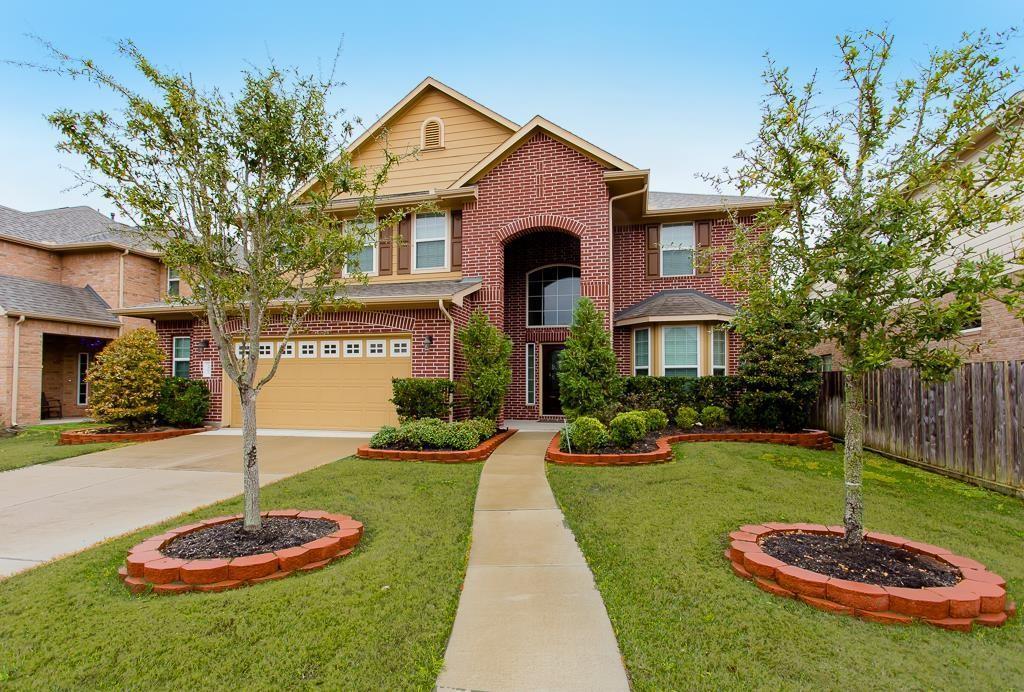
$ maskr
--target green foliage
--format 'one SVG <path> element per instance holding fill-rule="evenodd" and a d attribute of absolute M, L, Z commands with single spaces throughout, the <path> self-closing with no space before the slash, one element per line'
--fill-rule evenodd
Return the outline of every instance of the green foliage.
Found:
<path fill-rule="evenodd" d="M 658 408 L 652 408 L 643 411 L 646 418 L 648 431 L 660 431 L 665 429 L 668 425 L 669 419 L 665 412 Z"/>
<path fill-rule="evenodd" d="M 134 429 L 145 427 L 153 423 L 157 415 L 164 375 L 162 362 L 164 358 L 155 332 L 144 329 L 137 329 L 114 339 L 97 356 L 87 375 L 90 391 L 89 411 L 91 416 L 102 422 Z"/>
<path fill-rule="evenodd" d="M 466 425 L 473 427 L 477 432 L 482 441 L 494 436 L 497 432 L 497 421 L 487 418 L 475 418 L 464 421 Z"/>
<path fill-rule="evenodd" d="M 687 430 L 693 428 L 697 423 L 699 419 L 697 411 L 692 407 L 684 405 L 679 407 L 676 413 L 675 421 L 677 426 L 681 429 Z"/>
<path fill-rule="evenodd" d="M 595 418 L 581 415 L 569 423 L 561 441 L 560 446 L 563 451 L 571 451 L 575 453 L 591 453 L 608 444 L 609 438 L 607 429 L 601 421 Z"/>
<path fill-rule="evenodd" d="M 205 381 L 176 377 L 171 377 L 164 380 L 162 384 L 157 416 L 159 421 L 175 427 L 192 428 L 202 426 L 210 409 L 210 393 Z"/>
<path fill-rule="evenodd" d="M 382 426 L 370 439 L 370 448 L 390 448 L 402 438 L 396 426 Z"/>
<path fill-rule="evenodd" d="M 458 385 L 459 394 L 465 399 L 471 417 L 497 420 L 511 381 L 511 372 L 509 361 L 512 346 L 509 338 L 489 322 L 487 316 L 480 308 L 472 313 L 467 324 L 458 334 L 466 364 L 465 372 Z"/>
<path fill-rule="evenodd" d="M 595 417 L 602 420 L 609 419 L 618 406 L 622 390 L 622 378 L 618 373 L 616 361 L 609 334 L 605 327 L 605 317 L 588 298 L 581 298 L 576 305 L 568 338 L 560 357 L 558 376 L 562 409 L 569 421 L 581 416 Z"/>
<path fill-rule="evenodd" d="M 722 428 L 728 421 L 728 417 L 725 410 L 717 406 L 705 406 L 700 413 L 700 421 L 703 427 L 709 429 Z"/>
<path fill-rule="evenodd" d="M 669 419 L 674 418 L 679 407 L 684 405 L 699 409 L 709 405 L 719 406 L 727 410 L 732 410 L 745 386 L 744 378 L 736 376 L 707 376 L 696 378 L 684 378 L 639 376 L 624 378 L 623 406 L 629 410 L 644 410 L 652 408 L 661 409 Z"/>
<path fill-rule="evenodd" d="M 620 448 L 627 449 L 637 442 L 644 438 L 648 431 L 648 421 L 646 413 L 642 411 L 630 411 L 617 414 L 611 421 L 609 425 L 609 435 L 612 442 Z"/>
<path fill-rule="evenodd" d="M 437 378 L 392 378 L 393 395 L 391 401 L 395 406 L 400 422 L 426 418 L 447 418 L 451 409 L 451 397 L 455 386 L 450 380 Z"/>
<path fill-rule="evenodd" d="M 493 435 L 492 429 L 493 423 L 476 419 L 457 422 L 449 422 L 434 418 L 422 418 L 405 422 L 397 427 L 385 426 L 371 437 L 370 446 L 374 448 L 413 450 L 455 450 L 460 451 L 472 449 Z"/>

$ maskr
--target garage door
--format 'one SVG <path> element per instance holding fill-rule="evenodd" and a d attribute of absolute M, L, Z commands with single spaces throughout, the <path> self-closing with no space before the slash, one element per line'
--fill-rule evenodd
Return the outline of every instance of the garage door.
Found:
<path fill-rule="evenodd" d="M 407 335 L 375 336 L 327 336 L 293 340 L 285 346 L 276 376 L 262 390 L 257 401 L 257 425 L 266 428 L 374 430 L 382 425 L 397 423 L 397 416 L 390 400 L 392 393 L 391 378 L 411 376 L 411 338 Z M 258 378 L 269 370 L 275 350 L 282 348 L 281 341 L 261 341 Z M 240 427 L 242 422 L 239 401 L 236 392 L 229 418 L 231 427 Z"/>

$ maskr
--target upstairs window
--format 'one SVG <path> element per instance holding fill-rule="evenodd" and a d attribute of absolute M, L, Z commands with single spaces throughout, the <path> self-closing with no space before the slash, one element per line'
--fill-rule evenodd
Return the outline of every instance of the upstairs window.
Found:
<path fill-rule="evenodd" d="M 444 128 L 443 121 L 439 118 L 433 117 L 425 120 L 421 127 L 421 149 L 426 150 L 444 148 Z"/>
<path fill-rule="evenodd" d="M 684 224 L 664 224 L 661 228 L 660 236 L 661 268 L 661 276 L 667 277 L 694 275 L 694 259 L 695 237 L 693 223 Z"/>
<path fill-rule="evenodd" d="M 348 276 L 362 274 L 373 276 L 377 274 L 377 231 L 375 226 L 364 229 L 365 235 L 362 250 L 350 257 L 344 273 Z M 352 228 L 349 222 L 346 222 L 346 228 Z"/>
<path fill-rule="evenodd" d="M 179 271 L 168 267 L 167 270 L 167 294 L 170 296 L 180 296 L 180 280 Z"/>
<path fill-rule="evenodd" d="M 532 327 L 539 326 L 567 326 L 571 324 L 575 306 L 580 297 L 580 271 L 578 267 L 567 265 L 554 265 L 534 270 L 527 275 L 527 325 Z"/>
<path fill-rule="evenodd" d="M 427 214 L 415 214 L 413 218 L 413 252 L 414 260 L 413 267 L 414 271 L 435 271 L 447 269 L 448 243 L 448 226 L 446 213 L 429 213 Z"/>

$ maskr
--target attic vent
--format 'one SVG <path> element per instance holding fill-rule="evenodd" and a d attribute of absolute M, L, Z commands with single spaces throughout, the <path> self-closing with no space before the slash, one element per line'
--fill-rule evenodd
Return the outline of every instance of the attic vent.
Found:
<path fill-rule="evenodd" d="M 429 149 L 440 148 L 444 146 L 444 140 L 443 123 L 440 118 L 433 117 L 428 119 L 423 122 L 421 134 L 421 149 Z"/>

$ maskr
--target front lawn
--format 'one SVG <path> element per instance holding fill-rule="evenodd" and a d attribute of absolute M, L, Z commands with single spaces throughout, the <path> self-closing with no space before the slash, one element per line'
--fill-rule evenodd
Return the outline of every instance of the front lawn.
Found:
<path fill-rule="evenodd" d="M 12 437 L 0 437 L 0 472 L 31 465 L 54 461 L 112 448 L 123 445 L 110 443 L 59 446 L 57 442 L 62 431 L 92 427 L 96 425 L 87 423 L 71 423 L 67 424 L 41 425 L 28 427 Z"/>
<path fill-rule="evenodd" d="M 842 524 L 842 451 L 822 452 L 764 444 L 690 443 L 676 446 L 676 462 L 658 466 L 593 468 L 548 466 L 550 483 L 594 573 L 636 689 L 878 689 L 1011 689 L 1024 682 L 1024 628 L 1020 614 L 1001 629 L 976 628 L 970 635 L 923 626 L 885 626 L 821 612 L 798 602 L 769 595 L 733 574 L 723 556 L 728 533 L 743 524 L 770 521 Z M 1008 597 L 1024 601 L 1024 502 L 869 455 L 865 462 L 867 527 L 939 545 L 981 561 L 1008 580 Z"/>
<path fill-rule="evenodd" d="M 472 511 L 481 466 L 380 462 L 349 458 L 284 480 L 263 489 L 263 508 L 314 508 L 349 514 L 365 523 L 364 537 L 353 553 L 320 571 L 223 593 L 130 597 L 115 575 L 127 549 L 143 538 L 197 519 L 241 511 L 240 497 L 103 544 L 79 554 L 0 582 L 0 689 L 288 689 L 319 686 L 328 689 L 431 689 L 440 670 L 467 563 Z"/>

